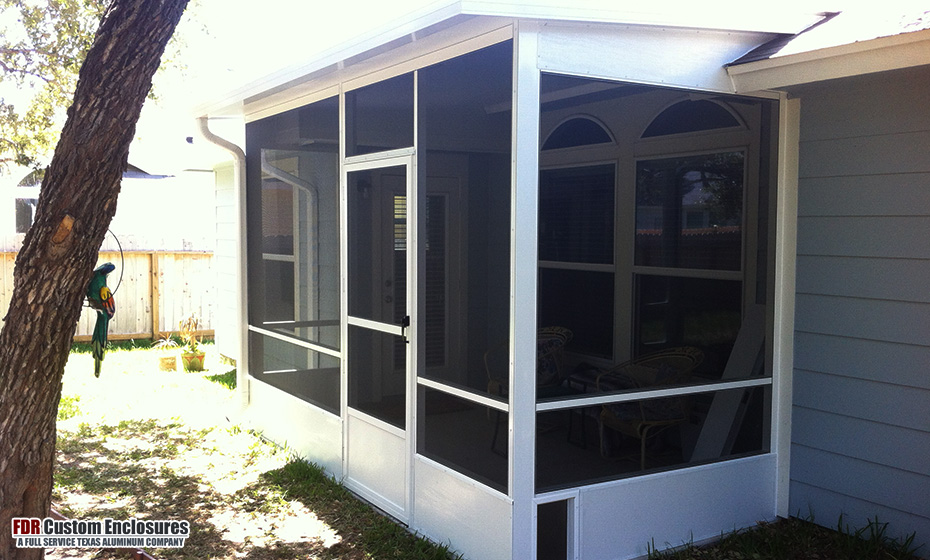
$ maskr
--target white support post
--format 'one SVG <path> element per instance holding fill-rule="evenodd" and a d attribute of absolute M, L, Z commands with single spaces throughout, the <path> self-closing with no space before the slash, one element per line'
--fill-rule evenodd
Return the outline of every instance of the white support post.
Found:
<path fill-rule="evenodd" d="M 793 363 L 796 269 L 797 251 L 800 100 L 783 98 L 779 114 L 777 215 L 775 261 L 775 294 L 773 386 L 773 403 L 772 444 L 776 457 L 776 514 L 786 518 L 789 514 L 790 463 Z"/>
<path fill-rule="evenodd" d="M 520 22 L 515 30 L 514 57 L 512 149 L 511 294 L 512 333 L 509 432 L 510 452 L 509 480 L 513 505 L 512 528 L 512 558 L 535 559 L 535 554 L 535 435 L 537 252 L 540 81 L 537 63 L 538 27 L 535 23 Z"/>

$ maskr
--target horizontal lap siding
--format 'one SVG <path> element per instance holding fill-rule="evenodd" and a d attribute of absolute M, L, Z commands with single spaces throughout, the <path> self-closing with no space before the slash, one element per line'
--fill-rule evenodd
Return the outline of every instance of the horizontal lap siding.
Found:
<path fill-rule="evenodd" d="M 927 495 L 914 492 L 914 488 L 924 482 L 923 477 L 912 472 L 890 468 L 885 465 L 860 460 L 798 445 L 794 451 L 797 455 L 798 477 L 814 487 L 828 488 L 837 493 L 855 497 L 866 502 L 883 505 L 888 508 L 906 512 L 921 511 L 927 513 Z M 859 483 L 863 480 L 872 480 L 874 484 L 864 485 Z M 843 477 L 834 476 L 837 471 L 843 472 Z M 836 520 L 823 519 L 822 522 L 835 522 Z"/>
<path fill-rule="evenodd" d="M 239 356 L 239 346 L 237 322 L 237 292 L 238 276 L 236 252 L 239 233 L 238 217 L 236 213 L 236 191 L 234 171 L 232 165 L 225 165 L 215 169 L 216 189 L 215 193 L 216 207 L 216 237 L 215 262 L 216 276 L 215 341 L 217 349 L 223 356 L 238 360 Z"/>
<path fill-rule="evenodd" d="M 925 101 L 930 93 L 930 71 L 925 70 L 799 90 L 802 101 L 799 195 L 794 402 L 792 427 L 791 510 L 829 526 L 844 512 L 845 521 L 858 528 L 876 516 L 897 536 L 918 532 L 918 542 L 930 544 L 930 111 Z"/>
<path fill-rule="evenodd" d="M 915 345 L 906 345 L 873 340 L 867 340 L 804 332 L 795 332 L 795 367 L 803 370 L 834 374 L 863 379 L 874 380 L 877 372 L 881 372 L 881 381 L 889 383 L 925 389 L 930 389 L 930 377 L 924 364 L 930 364 L 930 347 Z"/>

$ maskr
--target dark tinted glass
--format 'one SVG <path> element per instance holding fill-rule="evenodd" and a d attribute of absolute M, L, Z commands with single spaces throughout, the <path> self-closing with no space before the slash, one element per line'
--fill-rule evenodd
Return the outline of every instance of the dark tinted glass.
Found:
<path fill-rule="evenodd" d="M 668 348 L 687 346 L 699 348 L 704 354 L 704 360 L 695 373 L 709 378 L 720 379 L 741 326 L 741 309 L 742 283 L 738 281 L 664 276 L 635 275 L 635 295 L 636 309 L 635 336 L 637 356 Z"/>
<path fill-rule="evenodd" d="M 421 69 L 418 76 L 419 100 L 418 204 L 421 284 L 418 340 L 426 355 L 418 364 L 418 375 L 487 395 L 488 376 L 484 358 L 489 349 L 509 343 L 511 208 L 511 150 L 512 44 L 510 40 Z"/>
<path fill-rule="evenodd" d="M 560 125 L 546 140 L 542 149 L 546 150 L 581 146 L 608 143 L 612 141 L 610 135 L 598 124 L 590 119 L 582 118 L 574 118 Z"/>
<path fill-rule="evenodd" d="M 340 347 L 339 230 L 338 103 L 336 97 L 247 124 L 247 181 L 248 249 L 250 324 L 335 349 Z"/>
<path fill-rule="evenodd" d="M 538 325 L 543 326 L 554 326 L 568 328 L 574 334 L 567 350 L 580 353 L 608 358 L 612 357 L 614 325 L 614 273 L 548 268 L 539 268 L 538 311 Z"/>
<path fill-rule="evenodd" d="M 420 393 L 423 429 L 418 440 L 419 453 L 501 491 L 506 492 L 507 485 L 508 415 L 437 390 L 420 387 Z"/>
<path fill-rule="evenodd" d="M 390 324 L 398 324 L 406 314 L 407 231 L 406 167 L 394 167 L 348 173 L 348 202 L 349 208 L 348 241 L 349 315 Z"/>
<path fill-rule="evenodd" d="M 346 156 L 352 156 L 413 146 L 414 110 L 414 85 L 413 74 L 405 74 L 358 89 L 346 93 Z"/>
<path fill-rule="evenodd" d="M 601 165 L 589 167 L 543 170 L 540 175 L 539 230 L 539 259 L 545 261 L 608 264 L 613 262 L 614 207 L 614 165 Z"/>
<path fill-rule="evenodd" d="M 656 117 L 643 133 L 643 138 L 716 129 L 735 127 L 741 126 L 739 121 L 728 111 L 718 104 L 708 100 L 687 100 L 675 104 L 665 110 Z"/>
<path fill-rule="evenodd" d="M 401 337 L 365 328 L 350 325 L 348 336 L 348 377 L 349 385 L 348 396 L 349 406 L 402 429 L 406 428 L 406 405 L 405 401 L 406 375 L 406 345 Z"/>
<path fill-rule="evenodd" d="M 537 414 L 537 492 L 633 476 L 645 473 L 679 468 L 768 451 L 769 445 L 764 420 L 769 417 L 770 386 L 673 397 L 632 401 L 608 405 L 579 408 Z M 644 445 L 639 433 L 647 434 Z M 648 424 L 649 431 L 641 430 Z"/>
<path fill-rule="evenodd" d="M 636 265 L 719 270 L 741 270 L 742 259 L 744 155 L 741 151 L 641 161 L 637 162 L 636 189 L 636 232 L 635 261 Z"/>
<path fill-rule="evenodd" d="M 328 355 L 312 351 L 278 339 L 252 332 L 249 337 L 250 349 L 250 373 L 257 378 L 290 394 L 322 408 L 336 415 L 340 414 L 340 374 L 339 359 Z"/>
<path fill-rule="evenodd" d="M 262 203 L 261 213 L 262 233 L 262 250 L 263 254 L 288 255 L 294 255 L 294 190 L 292 186 L 274 177 L 267 176 L 263 177 L 261 197 Z M 297 161 L 292 159 L 293 164 Z"/>

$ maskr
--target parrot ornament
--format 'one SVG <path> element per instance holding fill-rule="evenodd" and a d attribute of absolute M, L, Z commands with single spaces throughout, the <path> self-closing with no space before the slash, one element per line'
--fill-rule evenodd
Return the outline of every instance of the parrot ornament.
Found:
<path fill-rule="evenodd" d="M 113 263 L 108 262 L 102 264 L 95 268 L 86 293 L 90 307 L 96 310 L 97 316 L 91 340 L 91 345 L 94 362 L 94 377 L 99 377 L 107 343 L 108 322 L 115 315 L 115 301 L 112 293 L 107 286 L 107 275 L 117 268 Z"/>

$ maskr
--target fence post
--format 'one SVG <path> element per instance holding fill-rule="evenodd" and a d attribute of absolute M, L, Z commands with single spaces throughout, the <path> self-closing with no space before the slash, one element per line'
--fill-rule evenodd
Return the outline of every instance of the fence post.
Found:
<path fill-rule="evenodd" d="M 157 340 L 160 336 L 160 309 L 159 286 L 159 270 L 158 255 L 153 251 L 149 253 L 151 280 L 151 298 L 150 296 L 152 311 L 152 339 Z"/>

